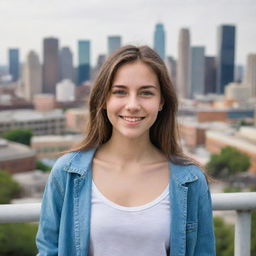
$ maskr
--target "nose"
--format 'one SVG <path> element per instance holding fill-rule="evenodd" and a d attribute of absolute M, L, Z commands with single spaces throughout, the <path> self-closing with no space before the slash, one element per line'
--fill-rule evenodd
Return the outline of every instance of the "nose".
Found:
<path fill-rule="evenodd" d="M 130 95 L 127 99 L 126 105 L 126 109 L 131 112 L 136 112 L 140 110 L 141 109 L 141 105 L 139 99 L 138 100 L 137 96 L 133 95 Z"/>

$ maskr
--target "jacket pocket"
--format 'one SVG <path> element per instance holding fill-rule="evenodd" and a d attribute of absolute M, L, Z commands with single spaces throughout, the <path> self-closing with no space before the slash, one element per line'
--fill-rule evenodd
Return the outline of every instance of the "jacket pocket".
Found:
<path fill-rule="evenodd" d="M 186 229 L 186 255 L 189 256 L 194 256 L 194 253 L 197 239 L 197 235 L 198 223 L 196 222 L 187 222 Z"/>

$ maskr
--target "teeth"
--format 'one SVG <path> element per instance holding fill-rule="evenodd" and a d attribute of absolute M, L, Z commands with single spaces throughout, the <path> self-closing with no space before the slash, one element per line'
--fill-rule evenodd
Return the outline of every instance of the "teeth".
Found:
<path fill-rule="evenodd" d="M 128 117 L 122 117 L 123 119 L 128 121 L 133 122 L 139 121 L 143 119 L 143 117 L 136 117 L 132 118 Z"/>

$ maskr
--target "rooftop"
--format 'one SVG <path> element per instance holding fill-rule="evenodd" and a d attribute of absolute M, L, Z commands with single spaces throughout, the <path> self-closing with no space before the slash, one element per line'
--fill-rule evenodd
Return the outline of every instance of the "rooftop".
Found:
<path fill-rule="evenodd" d="M 23 144 L 18 143 L 9 141 L 2 139 L 0 141 L 0 162 L 3 161 L 15 159 L 19 159 L 29 157 L 31 157 L 35 155 L 35 151 L 29 147 Z"/>
<path fill-rule="evenodd" d="M 29 121 L 33 121 L 45 119 L 60 118 L 64 117 L 64 114 L 62 110 L 61 109 L 57 109 L 47 112 L 41 112 L 33 110 L 27 109 L 22 109 L 20 110 L 9 110 L 1 111 L 0 114 L 0 122 L 16 122 L 20 121 L 24 122 Z"/>

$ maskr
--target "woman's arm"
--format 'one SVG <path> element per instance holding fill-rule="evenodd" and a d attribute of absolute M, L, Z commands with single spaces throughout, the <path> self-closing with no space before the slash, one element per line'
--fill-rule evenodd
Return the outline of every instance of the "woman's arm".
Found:
<path fill-rule="evenodd" d="M 49 176 L 48 181 L 46 185 L 42 201 L 40 217 L 39 227 L 36 238 L 36 243 L 38 250 L 37 256 L 51 256 L 58 255 L 58 245 L 59 229 L 61 212 L 63 200 L 63 193 L 57 179 L 54 175 L 53 169 Z"/>

